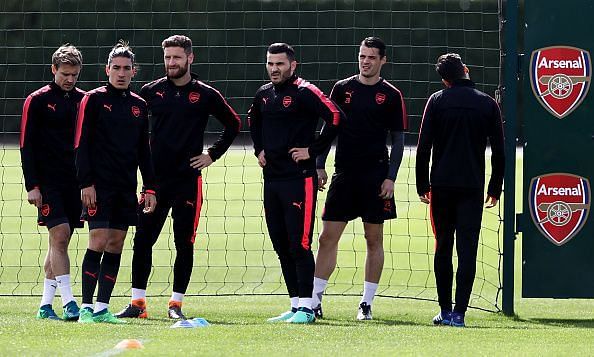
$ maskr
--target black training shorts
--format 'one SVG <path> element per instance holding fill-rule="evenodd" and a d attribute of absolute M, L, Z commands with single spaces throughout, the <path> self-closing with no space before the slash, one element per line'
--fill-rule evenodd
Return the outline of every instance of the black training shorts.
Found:
<path fill-rule="evenodd" d="M 327 221 L 338 221 L 347 222 L 361 216 L 363 222 L 375 224 L 381 224 L 386 220 L 396 218 L 395 202 L 393 197 L 390 199 L 383 199 L 379 197 L 381 186 L 386 177 L 386 173 L 387 169 L 382 166 L 369 169 L 357 170 L 337 170 L 332 177 L 331 183 L 328 191 L 322 216 L 322 220 Z"/>

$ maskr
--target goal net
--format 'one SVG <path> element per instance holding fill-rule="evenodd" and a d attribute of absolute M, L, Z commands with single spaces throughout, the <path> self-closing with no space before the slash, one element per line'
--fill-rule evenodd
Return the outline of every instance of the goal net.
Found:
<path fill-rule="evenodd" d="M 264 64 L 266 47 L 273 42 L 287 42 L 295 47 L 299 64 L 298 74 L 328 93 L 336 81 L 357 73 L 358 43 L 367 36 L 380 36 L 387 44 L 388 63 L 383 67 L 382 75 L 401 90 L 405 97 L 409 120 L 405 154 L 396 183 L 397 219 L 385 223 L 385 265 L 377 295 L 436 300 L 433 266 L 434 243 L 427 206 L 419 202 L 416 192 L 414 172 L 415 146 L 424 105 L 430 94 L 443 87 L 433 67 L 437 57 L 446 52 L 460 53 L 479 89 L 493 96 L 500 81 L 500 7 L 497 1 L 443 0 L 218 0 L 214 1 L 160 0 L 15 1 L 0 3 L 0 120 L 0 295 L 40 295 L 43 287 L 43 263 L 47 247 L 47 230 L 36 225 L 36 210 L 26 202 L 17 140 L 23 101 L 28 94 L 52 80 L 49 64 L 52 52 L 62 43 L 71 42 L 82 51 L 85 63 L 79 81 L 79 88 L 90 90 L 105 82 L 104 64 L 109 50 L 119 39 L 128 40 L 135 51 L 140 68 L 133 82 L 133 91 L 152 79 L 163 76 L 161 41 L 172 34 L 185 34 L 193 39 L 196 58 L 192 70 L 204 81 L 219 89 L 243 119 L 242 132 L 228 153 L 203 173 L 205 199 L 196 240 L 194 267 L 188 295 L 286 294 L 278 261 L 268 237 L 262 208 L 262 175 L 253 154 L 245 117 L 256 89 L 267 81 Z M 478 255 L 477 273 L 471 303 L 473 307 L 498 311 L 500 306 L 502 247 L 502 211 L 485 211 Z M 338 267 L 328 282 L 327 295 L 359 295 L 362 291 L 366 250 L 361 221 L 357 220 L 348 225 L 339 245 Z M 171 223 L 169 219 L 155 247 L 148 295 L 167 295 L 171 292 L 175 254 Z M 87 228 L 75 231 L 69 249 L 75 293 L 80 291 L 80 267 L 87 245 Z M 128 235 L 115 295 L 129 295 L 133 228 Z M 208 126 L 207 145 L 221 131 L 217 121 L 213 119 Z M 324 192 L 319 197 L 314 237 L 320 232 Z M 333 153 L 326 163 L 330 175 L 333 170 Z M 312 249 L 317 250 L 317 238 Z"/>

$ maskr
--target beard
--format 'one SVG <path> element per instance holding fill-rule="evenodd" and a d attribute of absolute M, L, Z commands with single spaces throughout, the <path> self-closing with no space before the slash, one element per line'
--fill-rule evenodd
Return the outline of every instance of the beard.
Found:
<path fill-rule="evenodd" d="M 188 62 L 187 60 L 184 66 L 180 66 L 177 68 L 177 72 L 174 72 L 176 73 L 172 75 L 168 74 L 170 73 L 170 69 L 168 68 L 166 68 L 166 74 L 168 78 L 174 79 L 178 79 L 184 76 L 188 71 Z"/>

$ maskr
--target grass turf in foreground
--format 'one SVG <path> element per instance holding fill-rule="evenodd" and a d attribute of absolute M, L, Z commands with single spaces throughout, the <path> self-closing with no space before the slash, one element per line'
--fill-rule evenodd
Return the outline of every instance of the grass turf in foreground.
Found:
<path fill-rule="evenodd" d="M 592 302 L 585 300 L 571 300 L 555 301 L 542 299 L 518 300 L 516 307 L 520 317 L 509 318 L 499 314 L 470 310 L 467 315 L 468 329 L 432 326 L 431 319 L 437 310 L 437 303 L 402 299 L 377 298 L 374 304 L 374 321 L 360 322 L 355 320 L 358 297 L 325 297 L 324 307 L 327 318 L 306 326 L 265 323 L 266 319 L 287 309 L 287 299 L 282 297 L 261 296 L 235 297 L 188 297 L 184 303 L 184 312 L 189 316 L 206 318 L 212 325 L 206 328 L 184 329 L 170 329 L 172 322 L 165 318 L 167 298 L 148 298 L 150 320 L 129 320 L 130 324 L 117 326 L 104 324 L 83 325 L 76 323 L 41 321 L 34 318 L 39 298 L 0 298 L 0 355 L 38 355 L 105 356 L 115 354 L 113 347 L 122 339 L 139 339 L 146 347 L 140 352 L 129 351 L 122 354 L 171 355 L 357 355 L 435 354 L 442 355 L 590 355 L 594 346 L 594 314 L 583 315 L 583 311 L 592 311 Z M 115 311 L 127 304 L 127 299 L 119 298 L 112 301 L 111 308 Z"/>

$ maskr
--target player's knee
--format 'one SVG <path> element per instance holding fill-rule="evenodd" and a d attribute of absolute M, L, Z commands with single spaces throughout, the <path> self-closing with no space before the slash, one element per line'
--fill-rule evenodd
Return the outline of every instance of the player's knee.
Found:
<path fill-rule="evenodd" d="M 69 237 L 61 236 L 53 236 L 51 240 L 51 244 L 52 250 L 59 254 L 66 254 L 68 250 L 69 241 Z"/>
<path fill-rule="evenodd" d="M 332 247 L 338 245 L 338 244 L 340 237 L 339 235 L 329 233 L 325 231 L 322 231 L 318 239 L 320 247 Z"/>
<path fill-rule="evenodd" d="M 178 254 L 181 252 L 183 253 L 188 252 L 193 253 L 193 244 L 189 238 L 188 239 L 180 240 L 175 240 L 175 247 Z"/>
<path fill-rule="evenodd" d="M 300 242 L 295 242 L 295 243 L 291 245 L 291 249 L 289 251 L 291 256 L 294 260 L 298 260 L 303 259 L 303 258 L 308 256 L 311 252 L 310 247 L 302 246 L 304 245 Z"/>
<path fill-rule="evenodd" d="M 383 234 L 379 233 L 365 233 L 365 237 L 367 248 L 367 249 L 372 251 L 377 250 L 383 250 Z"/>
<path fill-rule="evenodd" d="M 51 263 L 49 259 L 46 259 L 44 263 L 44 272 L 46 272 L 46 276 L 48 276 L 53 275 L 51 265 Z"/>
<path fill-rule="evenodd" d="M 123 239 L 115 238 L 110 238 L 107 242 L 105 249 L 105 251 L 107 251 L 113 253 L 121 253 L 123 249 L 124 244 L 124 240 Z"/>
<path fill-rule="evenodd" d="M 145 242 L 134 240 L 133 249 L 134 255 L 139 255 L 145 257 L 150 256 L 152 253 L 152 246 L 151 246 Z"/>

